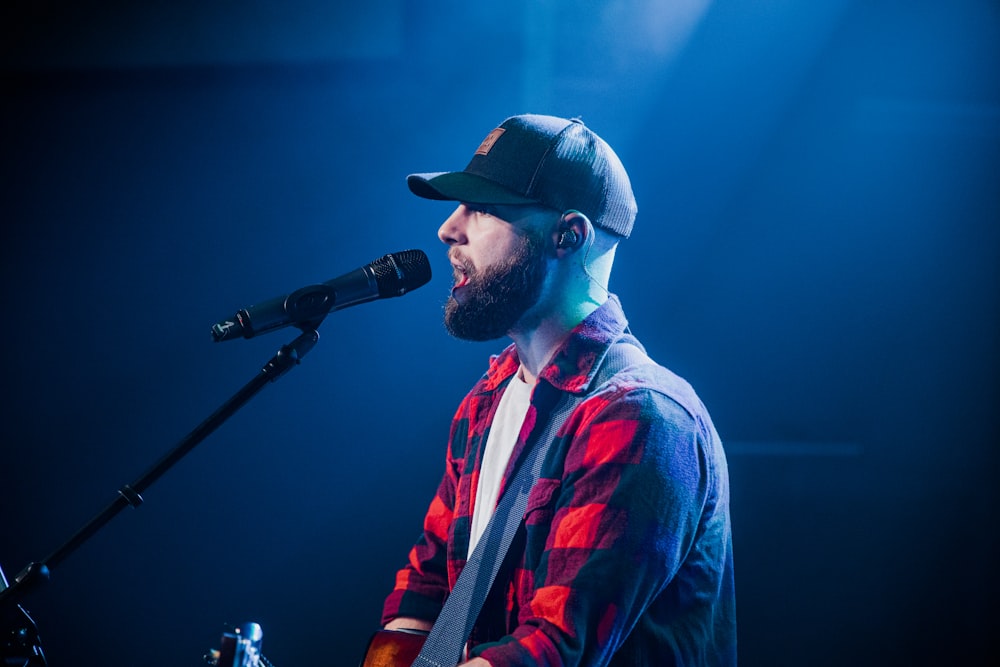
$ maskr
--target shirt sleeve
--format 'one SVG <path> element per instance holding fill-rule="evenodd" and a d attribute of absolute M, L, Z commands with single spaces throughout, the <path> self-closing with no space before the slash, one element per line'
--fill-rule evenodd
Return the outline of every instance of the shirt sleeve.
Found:
<path fill-rule="evenodd" d="M 555 494 L 549 524 L 541 531 L 545 546 L 530 571 L 520 577 L 518 596 L 529 602 L 520 608 L 515 631 L 497 642 L 481 645 L 474 650 L 495 667 L 549 665 L 606 665 L 642 614 L 676 574 L 695 537 L 701 513 L 709 494 L 711 461 L 706 454 L 705 434 L 691 415 L 666 395 L 648 388 L 626 390 L 618 386 L 587 400 L 567 424 L 570 441 L 558 490 Z"/>

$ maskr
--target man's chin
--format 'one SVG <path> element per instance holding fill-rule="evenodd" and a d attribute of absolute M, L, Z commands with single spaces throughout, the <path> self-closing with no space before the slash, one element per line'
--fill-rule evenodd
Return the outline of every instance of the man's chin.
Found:
<path fill-rule="evenodd" d="M 446 304 L 444 321 L 445 327 L 449 334 L 457 339 L 474 342 L 483 342 L 500 339 L 506 336 L 506 328 L 495 326 L 490 327 L 486 317 L 468 312 L 461 312 L 461 305 L 455 298 L 450 298 Z"/>

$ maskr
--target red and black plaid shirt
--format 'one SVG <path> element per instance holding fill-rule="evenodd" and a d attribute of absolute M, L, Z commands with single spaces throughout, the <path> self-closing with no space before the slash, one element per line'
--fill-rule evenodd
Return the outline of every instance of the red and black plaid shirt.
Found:
<path fill-rule="evenodd" d="M 590 385 L 609 346 L 623 335 L 627 322 L 616 298 L 610 299 L 576 328 L 540 375 L 505 478 L 526 447 L 534 445 L 560 392 L 588 393 L 557 436 L 529 500 L 524 523 L 472 634 L 473 655 L 480 655 L 496 667 L 558 665 L 735 665 L 735 607 L 727 466 L 720 440 L 702 403 L 685 381 L 652 362 L 625 369 L 597 388 Z M 424 530 L 384 605 L 383 623 L 404 615 L 434 621 L 465 563 L 480 466 L 489 428 L 504 389 L 520 365 L 513 345 L 492 360 L 488 371 L 461 403 L 452 424 L 445 473 L 424 520 Z"/>

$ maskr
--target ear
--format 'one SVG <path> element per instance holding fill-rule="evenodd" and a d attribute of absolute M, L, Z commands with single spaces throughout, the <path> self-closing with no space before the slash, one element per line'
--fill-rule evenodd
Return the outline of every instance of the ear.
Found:
<path fill-rule="evenodd" d="M 584 214 L 576 210 L 568 210 L 561 216 L 555 232 L 555 245 L 557 258 L 561 258 L 573 253 L 583 247 L 590 233 L 590 221 Z"/>

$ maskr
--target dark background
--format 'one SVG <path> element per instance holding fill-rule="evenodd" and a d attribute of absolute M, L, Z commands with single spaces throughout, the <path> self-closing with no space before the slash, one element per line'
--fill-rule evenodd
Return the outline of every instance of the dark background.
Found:
<path fill-rule="evenodd" d="M 409 172 L 462 168 L 484 135 L 508 115 L 529 111 L 580 117 L 615 146 L 632 176 L 640 211 L 633 239 L 622 245 L 612 284 L 653 357 L 693 382 L 712 412 L 730 455 L 742 665 L 986 664 L 997 633 L 998 256 L 1000 245 L 1000 7 L 995 1 L 828 0 L 756 2 L 565 0 L 485 2 L 382 0 L 332 6 L 319 0 L 174 2 L 6 2 L 0 19 L 2 182 L 0 561 L 8 577 L 53 551 L 250 378 L 295 331 L 214 345 L 208 328 L 240 307 L 339 275 L 392 251 L 421 247 L 431 256 L 435 278 L 410 296 L 336 312 L 325 321 L 318 346 L 146 492 L 142 508 L 128 509 L 64 561 L 25 603 L 39 625 L 50 665 L 195 666 L 229 623 L 260 622 L 265 652 L 277 667 L 356 664 L 437 481 L 451 411 L 502 343 L 470 344 L 450 340 L 439 321 L 451 274 L 435 232 L 451 205 L 415 199 L 403 184 Z"/>

